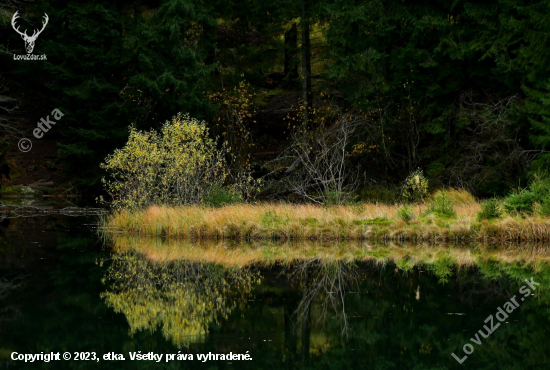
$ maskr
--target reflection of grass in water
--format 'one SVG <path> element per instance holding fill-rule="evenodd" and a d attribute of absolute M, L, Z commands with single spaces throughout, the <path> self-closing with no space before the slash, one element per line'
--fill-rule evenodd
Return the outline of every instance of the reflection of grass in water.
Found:
<path fill-rule="evenodd" d="M 104 233 L 109 230 L 124 231 L 139 235 L 162 236 L 174 238 L 203 239 L 269 240 L 372 240 L 417 241 L 529 241 L 550 241 L 550 219 L 534 216 L 522 218 L 508 216 L 490 221 L 477 219 L 477 213 L 480 209 L 479 204 L 475 203 L 455 202 L 453 217 L 443 217 L 437 212 L 430 212 L 429 203 L 410 206 L 411 217 L 403 218 L 397 205 L 383 204 L 366 204 L 324 207 L 315 205 L 267 204 L 240 204 L 214 208 L 200 206 L 164 207 L 153 206 L 144 210 L 132 212 L 122 211 L 113 213 L 104 220 Z"/>
<path fill-rule="evenodd" d="M 346 292 L 365 276 L 378 276 L 378 271 L 373 274 L 371 269 L 361 270 L 367 275 L 361 275 L 359 262 L 363 261 L 405 274 L 415 273 L 420 269 L 428 270 L 444 284 L 471 271 L 463 267 L 476 266 L 485 277 L 491 280 L 506 276 L 520 281 L 533 276 L 541 285 L 536 294 L 547 291 L 550 286 L 550 252 L 545 246 L 529 245 L 514 246 L 401 244 L 389 243 L 281 243 L 267 242 L 246 244 L 230 241 L 193 242 L 118 235 L 113 238 L 113 259 L 107 277 L 113 282 L 109 290 L 101 295 L 108 305 L 126 316 L 132 333 L 160 328 L 164 336 L 181 348 L 206 337 L 211 325 L 217 323 L 219 318 L 229 316 L 236 306 L 234 300 L 219 300 L 233 290 L 241 292 L 242 305 L 246 305 L 246 295 L 260 278 L 259 269 L 247 267 L 283 266 L 282 274 L 303 291 L 302 298 L 295 308 L 298 315 L 303 315 L 310 307 L 318 312 L 313 316 L 317 318 L 325 314 L 328 307 L 339 307 Z M 347 328 L 347 317 L 342 306 L 342 314 L 332 316 L 343 322 L 343 328 Z"/>
<path fill-rule="evenodd" d="M 460 245 L 446 244 L 432 245 L 427 243 L 411 244 L 363 242 L 280 242 L 264 241 L 245 243 L 228 240 L 195 242 L 188 240 L 179 240 L 132 236 L 116 234 L 112 236 L 113 249 L 117 252 L 134 251 L 144 255 L 148 260 L 156 262 L 167 262 L 181 260 L 203 263 L 212 263 L 230 267 L 242 267 L 254 264 L 268 266 L 277 263 L 288 263 L 299 260 L 309 260 L 314 259 L 327 262 L 342 261 L 346 262 L 359 261 L 374 261 L 382 264 L 393 262 L 406 271 L 420 265 L 426 265 L 429 270 L 444 280 L 448 279 L 454 266 L 478 266 L 492 276 L 496 276 L 495 267 L 490 264 L 494 261 L 502 269 L 505 265 L 520 271 L 545 269 L 550 263 L 550 249 L 545 245 L 530 244 L 512 245 L 485 245 L 481 244 L 469 245 Z"/>

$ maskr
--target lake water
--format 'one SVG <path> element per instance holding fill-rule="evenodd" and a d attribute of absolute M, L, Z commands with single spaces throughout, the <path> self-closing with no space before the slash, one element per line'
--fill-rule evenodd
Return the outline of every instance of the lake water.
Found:
<path fill-rule="evenodd" d="M 161 248 L 146 248 L 115 247 L 97 236 L 95 218 L 57 216 L 6 220 L 2 222 L 0 234 L 0 368 L 97 369 L 381 369 L 550 369 L 550 270 L 544 261 L 530 267 L 522 263 L 485 260 L 475 264 L 455 265 L 449 258 L 442 258 L 434 264 L 410 264 L 406 258 L 396 264 L 387 259 L 335 258 L 317 258 L 306 248 L 299 258 L 274 259 L 272 250 L 291 247 L 263 247 L 252 260 L 246 256 L 256 247 L 234 245 L 213 247 L 187 246 L 187 253 L 172 251 L 166 256 Z M 60 360 L 27 362 L 10 360 L 13 352 L 24 354 L 59 353 Z M 161 361 L 130 359 L 133 353 L 162 355 Z M 377 255 L 377 247 L 360 246 L 366 255 Z M 325 255 L 330 255 L 331 245 L 322 245 Z M 535 289 L 528 293 L 526 278 Z M 113 360 L 114 354 L 123 356 L 125 360 Z M 70 353 L 70 361 L 60 357 Z"/>

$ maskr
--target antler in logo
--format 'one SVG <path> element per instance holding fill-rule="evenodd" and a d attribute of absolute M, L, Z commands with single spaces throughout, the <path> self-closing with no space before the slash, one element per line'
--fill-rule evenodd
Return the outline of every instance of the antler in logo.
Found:
<path fill-rule="evenodd" d="M 49 18 L 46 12 L 44 18 L 45 21 L 40 31 L 35 30 L 31 36 L 27 35 L 26 31 L 24 32 L 20 32 L 18 27 L 16 28 L 15 22 L 18 17 L 18 11 L 16 11 L 12 18 L 11 24 L 13 28 L 17 33 L 21 35 L 25 43 L 25 47 L 28 54 L 32 53 L 34 48 L 36 39 L 45 28 L 48 23 Z"/>

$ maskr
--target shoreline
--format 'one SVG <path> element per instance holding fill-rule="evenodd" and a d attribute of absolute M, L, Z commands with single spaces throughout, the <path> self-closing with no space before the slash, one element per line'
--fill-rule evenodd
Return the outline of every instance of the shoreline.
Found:
<path fill-rule="evenodd" d="M 365 241 L 490 243 L 507 242 L 550 242 L 550 219 L 537 216 L 513 217 L 507 216 L 493 220 L 477 220 L 477 213 L 480 209 L 477 203 L 456 205 L 456 218 L 442 218 L 426 212 L 427 207 L 424 203 L 412 206 L 414 214 L 412 220 L 407 222 L 397 216 L 399 205 L 368 203 L 352 205 L 326 207 L 314 205 L 296 205 L 281 203 L 260 203 L 229 205 L 217 208 L 201 206 L 164 207 L 154 206 L 139 211 L 117 211 L 103 218 L 101 230 L 102 234 L 117 233 L 179 239 L 202 240 L 229 240 L 252 241 L 274 240 L 291 241 Z"/>

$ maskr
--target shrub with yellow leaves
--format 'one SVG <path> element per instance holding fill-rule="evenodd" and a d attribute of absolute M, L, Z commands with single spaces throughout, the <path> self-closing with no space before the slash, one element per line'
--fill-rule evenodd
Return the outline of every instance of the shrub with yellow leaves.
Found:
<path fill-rule="evenodd" d="M 112 155 L 107 156 L 101 167 L 111 172 L 110 180 L 103 179 L 106 190 L 112 197 L 111 206 L 116 209 L 133 209 L 156 205 L 176 205 L 205 203 L 211 196 L 213 192 L 219 193 L 221 189 L 235 196 L 230 199 L 242 199 L 243 195 L 250 195 L 254 187 L 254 181 L 246 171 L 231 177 L 226 159 L 228 150 L 225 144 L 219 150 L 216 145 L 216 141 L 209 137 L 206 123 L 179 113 L 171 121 L 167 121 L 160 130 L 140 131 L 131 126 L 128 141 L 123 149 L 116 149 Z M 238 179 L 228 186 L 227 184 L 231 178 Z"/>
<path fill-rule="evenodd" d="M 424 175 L 422 169 L 418 169 L 409 174 L 409 175 L 405 180 L 402 185 L 402 189 L 401 196 L 404 201 L 414 201 L 423 200 L 428 193 L 428 179 Z"/>

